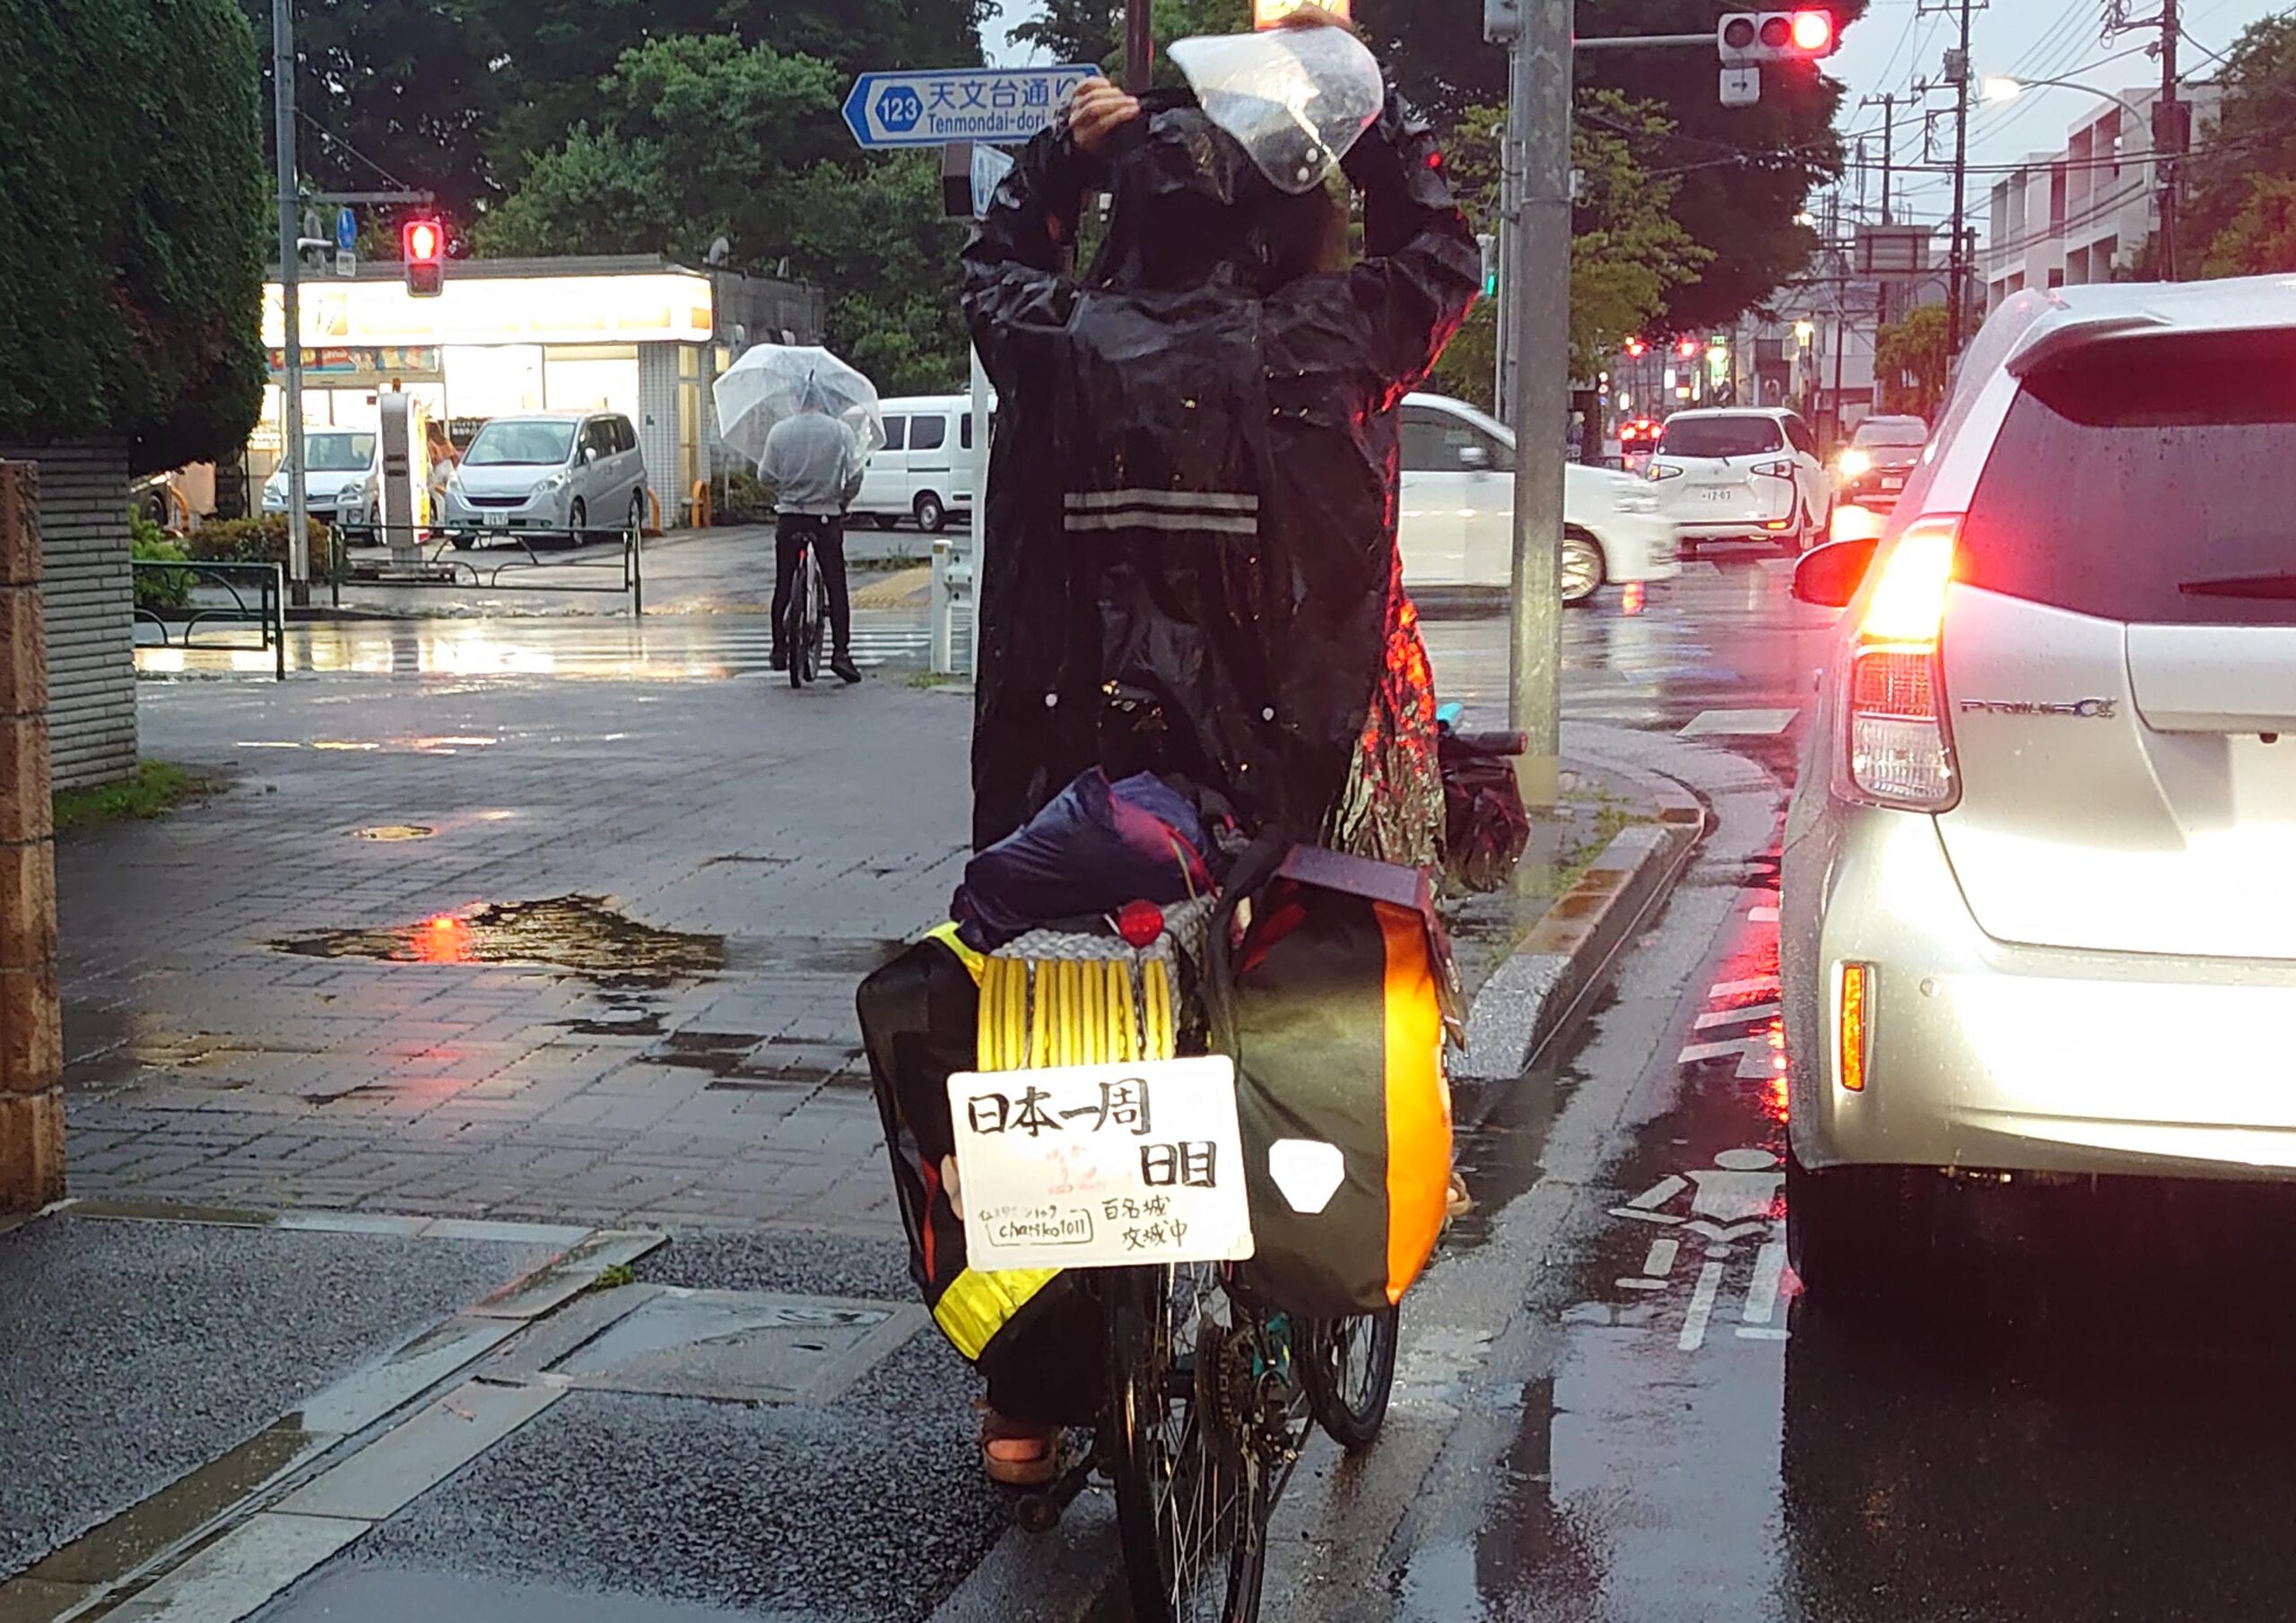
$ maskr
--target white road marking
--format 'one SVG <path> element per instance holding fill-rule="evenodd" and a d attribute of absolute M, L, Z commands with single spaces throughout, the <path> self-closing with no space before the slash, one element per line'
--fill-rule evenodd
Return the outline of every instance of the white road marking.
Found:
<path fill-rule="evenodd" d="M 1703 1030 L 1731 1025 L 1771 1019 L 1782 1013 L 1782 1005 L 1774 1002 L 1710 1012 L 1696 1017 L 1693 1028 Z"/>
<path fill-rule="evenodd" d="M 1662 1237 L 1652 1240 L 1647 1254 L 1643 1269 L 1644 1275 L 1655 1278 L 1663 1278 L 1670 1274 L 1680 1248 L 1680 1242 L 1673 1237 Z"/>
<path fill-rule="evenodd" d="M 1779 977 L 1773 975 L 1715 984 L 1709 987 L 1709 996 L 1719 998 L 1756 994 L 1776 995 L 1779 989 Z"/>
<path fill-rule="evenodd" d="M 1689 1186 L 1687 1181 L 1679 1176 L 1670 1175 L 1629 1202 L 1627 1205 L 1650 1211 L 1665 1203 Z"/>
<path fill-rule="evenodd" d="M 1676 1216 L 1628 1206 L 1610 1209 L 1610 1215 L 1665 1226 L 1679 1225 L 1683 1219 Z"/>
<path fill-rule="evenodd" d="M 1678 1347 L 1683 1351 L 1694 1351 L 1702 1346 L 1725 1267 L 1720 1262 L 1709 1261 L 1701 1268 L 1683 1329 L 1678 1339 Z"/>
<path fill-rule="evenodd" d="M 1736 1073 L 1740 1079 L 1756 1079 L 1770 1076 L 1774 1072 L 1773 1050 L 1769 1036 L 1764 1035 L 1735 1040 L 1692 1045 L 1683 1049 L 1678 1057 L 1678 1063 L 1684 1064 L 1735 1054 L 1740 1057 Z"/>
<path fill-rule="evenodd" d="M 1747 916 L 1750 922 L 1759 924 L 1777 924 L 1779 919 L 1779 910 L 1775 905 L 1764 905 L 1752 907 Z"/>
<path fill-rule="evenodd" d="M 1751 1326 L 1736 1327 L 1735 1333 L 1740 1339 L 1770 1341 L 1787 1341 L 1790 1332 L 1784 1328 Z"/>
<path fill-rule="evenodd" d="M 1773 1237 L 1762 1245 L 1757 1256 L 1741 1316 L 1744 1324 L 1769 1324 L 1774 1320 L 1786 1259 L 1786 1249 L 1782 1240 Z"/>
<path fill-rule="evenodd" d="M 1703 711 L 1679 729 L 1678 736 L 1688 738 L 1715 736 L 1776 736 L 1787 731 L 1801 715 L 1798 709 L 1731 709 Z"/>
<path fill-rule="evenodd" d="M 1665 1289 L 1670 1281 L 1661 1279 L 1652 1279 L 1641 1277 L 1628 1277 L 1616 1280 L 1615 1284 L 1622 1289 L 1642 1291 L 1660 1291 Z"/>

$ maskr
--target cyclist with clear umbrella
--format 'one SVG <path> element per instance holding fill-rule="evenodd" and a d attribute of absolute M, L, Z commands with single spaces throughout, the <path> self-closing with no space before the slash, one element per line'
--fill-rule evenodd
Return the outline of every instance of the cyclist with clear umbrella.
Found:
<path fill-rule="evenodd" d="M 850 611 L 843 546 L 845 516 L 869 459 L 885 442 L 878 391 L 867 378 L 824 349 L 813 346 L 759 345 L 742 355 L 714 386 L 719 435 L 727 445 L 753 460 L 761 480 L 774 487 L 777 494 L 777 578 L 772 626 L 774 669 L 787 669 L 794 655 L 790 626 L 807 605 L 796 602 L 796 584 L 804 554 L 810 547 L 826 588 L 833 651 L 831 667 L 847 684 L 862 680 L 850 657 Z"/>
<path fill-rule="evenodd" d="M 804 547 L 811 545 L 826 587 L 832 647 L 830 669 L 848 685 L 862 681 L 850 655 L 851 614 L 844 548 L 845 515 L 861 486 L 866 462 L 855 431 L 830 412 L 826 400 L 816 391 L 806 395 L 797 413 L 778 424 L 769 435 L 760 464 L 760 478 L 775 489 L 777 511 L 777 568 L 773 611 L 772 669 L 786 670 L 790 657 L 787 629 L 794 587 Z"/>

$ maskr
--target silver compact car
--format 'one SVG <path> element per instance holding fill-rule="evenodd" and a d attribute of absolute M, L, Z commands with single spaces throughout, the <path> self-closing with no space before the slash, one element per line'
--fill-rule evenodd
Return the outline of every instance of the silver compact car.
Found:
<path fill-rule="evenodd" d="M 1788 1245 L 1813 1298 L 1863 1293 L 1934 1231 L 1926 1206 L 1956 1176 L 1968 1187 L 2041 1175 L 2296 1179 L 2296 1093 L 2286 1058 L 2296 1021 L 2296 546 L 2285 479 L 2296 449 L 2296 299 L 2279 277 L 2177 285 L 2086 286 L 2012 296 L 1967 352 L 1944 420 L 1878 539 L 1833 542 L 1801 560 L 1796 595 L 1844 609 L 1784 838 L 1780 966 L 1789 1079 Z"/>
<path fill-rule="evenodd" d="M 462 545 L 488 532 L 536 531 L 567 535 L 578 543 L 596 533 L 622 534 L 642 530 L 647 518 L 646 470 L 634 429 L 627 417 L 613 413 L 545 413 L 492 418 L 481 429 L 447 482 L 444 520 Z"/>

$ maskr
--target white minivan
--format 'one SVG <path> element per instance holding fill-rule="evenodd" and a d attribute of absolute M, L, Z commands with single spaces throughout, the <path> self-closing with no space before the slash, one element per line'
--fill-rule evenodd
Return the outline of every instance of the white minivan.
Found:
<path fill-rule="evenodd" d="M 1405 586 L 1416 592 L 1446 588 L 1503 590 L 1510 585 L 1513 561 L 1514 439 L 1507 427 L 1465 402 L 1432 395 L 1408 395 L 1401 413 L 1402 462 L 1398 535 Z M 1585 603 L 1606 584 L 1670 579 L 1679 574 L 1677 531 L 1645 481 L 1575 462 L 1566 465 L 1562 596 L 1567 603 Z"/>
<path fill-rule="evenodd" d="M 942 531 L 954 516 L 970 511 L 973 497 L 975 448 L 969 395 L 888 399 L 881 404 L 887 443 L 868 463 L 860 493 L 849 508 L 852 517 L 870 519 L 888 531 L 910 519 L 927 534 Z"/>

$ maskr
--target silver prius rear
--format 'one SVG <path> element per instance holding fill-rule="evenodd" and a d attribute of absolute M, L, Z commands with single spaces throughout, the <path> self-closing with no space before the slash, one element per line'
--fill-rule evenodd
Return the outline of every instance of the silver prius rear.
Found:
<path fill-rule="evenodd" d="M 1903 1211 L 1902 1167 L 2288 1178 L 2296 1173 L 2296 1082 L 2286 1057 L 2296 1022 L 2296 515 L 2286 492 L 2296 442 L 2296 331 L 2130 322 L 2044 334 L 1993 379 L 1974 378 L 1847 615 L 1810 764 L 1789 820 L 1781 954 L 1792 1066 L 1793 1209 L 1812 1286 L 1875 1235 L 1874 1183 L 1892 1182 L 1887 1211 Z"/>

